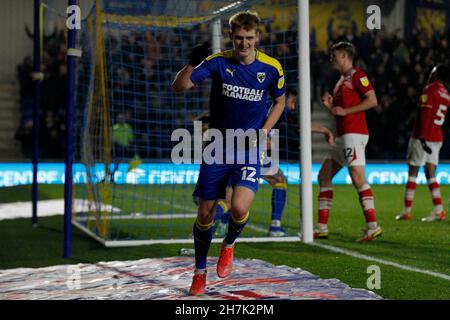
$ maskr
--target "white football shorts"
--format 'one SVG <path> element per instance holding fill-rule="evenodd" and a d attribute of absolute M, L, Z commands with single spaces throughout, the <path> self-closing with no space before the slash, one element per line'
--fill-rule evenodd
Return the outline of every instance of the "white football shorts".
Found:
<path fill-rule="evenodd" d="M 442 142 L 431 142 L 427 141 L 426 143 L 430 148 L 432 150 L 431 154 L 426 153 L 421 144 L 420 140 L 418 139 L 411 138 L 408 145 L 407 158 L 408 163 L 413 166 L 422 166 L 428 163 L 433 164 L 437 166 L 439 162 L 439 153 L 442 146 Z"/>
<path fill-rule="evenodd" d="M 366 162 L 365 153 L 365 149 L 368 142 L 369 136 L 362 134 L 345 134 L 335 139 L 335 143 L 331 149 L 328 157 L 338 162 L 342 166 L 350 167 L 353 166 L 364 166 Z"/>

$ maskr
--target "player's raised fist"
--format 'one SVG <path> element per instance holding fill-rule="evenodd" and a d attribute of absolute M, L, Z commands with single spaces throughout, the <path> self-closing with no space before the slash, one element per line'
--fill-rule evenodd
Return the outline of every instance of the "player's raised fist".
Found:
<path fill-rule="evenodd" d="M 188 57 L 189 61 L 189 65 L 195 67 L 201 63 L 204 59 L 210 55 L 211 55 L 211 51 L 210 44 L 209 42 L 205 42 L 201 44 L 194 47 L 191 53 L 190 53 Z"/>

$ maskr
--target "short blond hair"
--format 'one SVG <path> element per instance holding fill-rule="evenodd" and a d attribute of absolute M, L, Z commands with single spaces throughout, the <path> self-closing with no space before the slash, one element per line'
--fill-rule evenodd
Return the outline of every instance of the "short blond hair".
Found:
<path fill-rule="evenodd" d="M 355 46 L 351 43 L 346 41 L 342 41 L 332 45 L 331 50 L 331 52 L 338 51 L 342 51 L 346 52 L 350 60 L 353 60 L 356 55 L 356 50 Z"/>
<path fill-rule="evenodd" d="M 245 11 L 234 14 L 229 20 L 229 25 L 231 29 L 231 33 L 238 29 L 243 29 L 247 31 L 253 30 L 254 29 L 258 32 L 260 31 L 259 28 L 261 21 L 260 17 L 259 16 L 256 12 L 248 11 Z"/>

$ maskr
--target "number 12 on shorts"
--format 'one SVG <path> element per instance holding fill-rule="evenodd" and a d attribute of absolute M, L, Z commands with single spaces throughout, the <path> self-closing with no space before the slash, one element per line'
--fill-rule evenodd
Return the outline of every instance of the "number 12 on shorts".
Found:
<path fill-rule="evenodd" d="M 253 167 L 243 167 L 241 168 L 242 174 L 241 180 L 246 180 L 252 182 L 256 182 L 256 178 L 254 178 L 256 174 L 256 169 Z"/>
<path fill-rule="evenodd" d="M 342 149 L 342 150 L 344 154 L 344 158 L 348 161 L 348 160 L 353 158 L 354 154 L 353 153 L 353 149 L 351 148 L 344 148 L 346 149 Z"/>

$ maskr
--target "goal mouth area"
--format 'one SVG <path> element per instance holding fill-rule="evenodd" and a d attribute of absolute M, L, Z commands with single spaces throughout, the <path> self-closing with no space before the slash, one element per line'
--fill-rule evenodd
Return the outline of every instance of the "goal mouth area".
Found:
<path fill-rule="evenodd" d="M 83 212 L 78 212 L 72 223 L 75 227 L 106 247 L 120 247 L 135 246 L 157 244 L 192 244 L 193 240 L 191 233 L 188 237 L 183 237 L 184 231 L 192 229 L 192 222 L 197 217 L 197 213 L 154 213 L 150 214 L 136 213 L 125 214 L 119 213 L 106 216 L 101 214 L 97 216 L 90 212 L 85 211 Z M 302 240 L 299 236 L 268 237 L 267 223 L 260 222 L 257 224 L 247 223 L 246 230 L 238 240 L 240 242 L 294 242 Z M 176 227 L 171 229 L 175 232 L 178 225 L 179 235 L 159 233 L 159 238 L 150 239 L 152 229 L 161 230 L 165 228 L 161 225 L 161 220 Z M 222 243 L 224 236 L 213 236 L 212 243 Z M 152 228 L 148 228 L 148 221 L 160 220 L 159 223 Z M 141 233 L 136 230 L 136 225 L 142 225 L 148 232 Z M 130 222 L 134 223 L 132 232 L 126 233 L 127 226 Z M 295 229 L 291 228 L 287 228 L 291 234 L 295 234 Z M 125 225 L 120 223 L 125 221 Z M 103 230 L 101 226 L 105 226 Z"/>
<path fill-rule="evenodd" d="M 165 239 L 143 240 L 108 240 L 100 237 L 95 233 L 78 222 L 74 220 L 72 222 L 73 226 L 77 227 L 81 231 L 86 234 L 90 237 L 106 247 L 110 248 L 119 247 L 129 247 L 146 245 L 161 244 L 192 244 L 194 239 L 185 239 L 181 238 L 177 239 Z M 243 237 L 238 238 L 237 242 L 244 243 L 258 243 L 265 242 L 269 243 L 278 242 L 300 242 L 301 240 L 300 236 L 277 237 Z M 223 238 L 213 238 L 211 243 L 216 243 L 218 244 L 223 242 Z"/>

